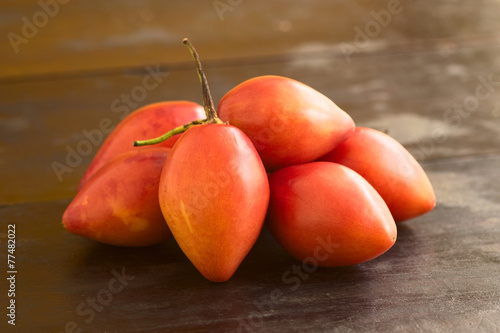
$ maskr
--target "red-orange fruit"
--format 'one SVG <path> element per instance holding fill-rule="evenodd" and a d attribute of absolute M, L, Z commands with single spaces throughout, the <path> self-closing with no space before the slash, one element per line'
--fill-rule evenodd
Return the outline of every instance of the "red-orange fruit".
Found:
<path fill-rule="evenodd" d="M 360 174 L 377 190 L 387 204 L 396 222 L 407 220 L 424 214 L 432 210 L 436 204 L 436 196 L 430 181 L 424 170 L 411 154 L 398 142 L 387 134 L 370 128 L 358 127 L 352 135 L 341 145 L 324 156 L 320 160 L 339 163 L 348 167 Z"/>
<path fill-rule="evenodd" d="M 355 126 L 351 117 L 327 97 L 316 90 L 300 82 L 286 77 L 269 75 L 252 78 L 238 85 L 225 94 L 218 105 L 219 118 L 241 129 L 253 142 L 267 170 L 272 171 L 282 167 L 309 162 L 313 161 L 330 151 L 347 139 L 353 131 Z"/>
<path fill-rule="evenodd" d="M 187 101 L 166 101 L 147 105 L 133 112 L 124 118 L 113 130 L 106 139 L 96 154 L 81 180 L 78 187 L 80 189 L 83 185 L 95 172 L 112 159 L 123 152 L 136 150 L 140 148 L 132 146 L 135 140 L 148 139 L 154 137 L 159 136 L 172 129 L 194 120 L 204 118 L 204 112 L 203 107 L 196 103 Z M 177 135 L 157 145 L 159 147 L 171 148 L 181 135 Z"/>
<path fill-rule="evenodd" d="M 76 195 L 65 211 L 62 218 L 63 225 L 69 232 L 107 244 L 123 246 L 146 246 L 158 244 L 170 238 L 171 234 L 161 212 L 158 199 L 158 187 L 162 168 L 171 148 L 142 148 L 137 150 L 123 153 L 113 159 L 99 170 L 87 181 Z"/>

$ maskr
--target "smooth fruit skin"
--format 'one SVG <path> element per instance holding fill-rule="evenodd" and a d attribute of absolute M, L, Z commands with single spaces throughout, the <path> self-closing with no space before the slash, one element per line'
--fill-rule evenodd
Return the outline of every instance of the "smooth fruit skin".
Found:
<path fill-rule="evenodd" d="M 257 152 L 248 137 L 236 127 L 224 124 L 208 124 L 193 127 L 187 130 L 173 148 L 165 163 L 161 176 L 159 191 L 160 206 L 170 229 L 180 248 L 204 277 L 213 282 L 224 282 L 232 276 L 257 239 L 263 225 L 269 201 L 269 186 L 266 172 Z"/>
<path fill-rule="evenodd" d="M 271 194 L 268 215 L 268 223 L 271 231 L 275 238 L 287 252 L 304 263 L 327 267 L 346 266 L 358 264 L 372 259 L 384 253 L 395 243 L 397 234 L 396 225 L 384 201 L 368 182 L 349 168 L 331 162 L 314 162 L 280 169 L 269 176 Z"/>
<path fill-rule="evenodd" d="M 432 186 L 425 172 L 412 155 L 398 142 L 388 135 L 377 130 L 363 127 L 358 127 L 348 140 L 319 160 L 335 162 L 349 167 L 365 178 L 380 194 L 387 204 L 396 222 L 404 221 L 424 214 L 432 210 L 436 204 L 436 197 Z"/>
<path fill-rule="evenodd" d="M 259 153 L 267 170 L 272 171 L 285 166 L 310 162 L 325 154 L 347 139 L 353 131 L 355 126 L 351 117 L 328 98 L 319 92 L 308 86 L 295 80 L 285 77 L 268 75 L 256 77 L 239 84 L 223 96 L 218 106 L 219 118 L 239 128 L 251 139 Z"/>
<path fill-rule="evenodd" d="M 150 139 L 162 135 L 172 129 L 194 120 L 199 119 L 203 119 L 205 115 L 203 107 L 196 103 L 188 101 L 166 101 L 147 105 L 133 112 L 125 117 L 112 131 L 99 149 L 78 185 L 78 190 L 98 170 L 109 161 L 121 153 L 138 149 L 140 148 L 132 146 L 135 140 Z M 173 146 L 181 135 L 177 135 L 155 146 L 169 148 Z"/>
<path fill-rule="evenodd" d="M 155 245 L 170 238 L 171 234 L 161 212 L 158 200 L 158 187 L 162 169 L 170 148 L 143 148 L 121 154 L 105 165 L 90 178 L 81 189 L 64 212 L 62 220 L 64 226 L 69 232 L 104 243 L 113 245 L 134 247 Z"/>

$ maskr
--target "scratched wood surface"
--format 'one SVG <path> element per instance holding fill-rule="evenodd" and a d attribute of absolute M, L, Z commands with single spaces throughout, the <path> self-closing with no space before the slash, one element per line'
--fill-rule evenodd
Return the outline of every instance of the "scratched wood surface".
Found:
<path fill-rule="evenodd" d="M 498 1 L 324 1 L 297 2 L 281 1 L 89 1 L 47 2 L 5 0 L 0 5 L 0 115 L 0 211 L 1 309 L 0 332 L 304 332 L 500 332 L 500 26 Z M 398 226 L 398 241 L 388 253 L 368 263 L 349 268 L 306 271 L 279 247 L 266 229 L 233 278 L 223 285 L 206 282 L 187 260 L 173 240 L 151 248 L 131 249 L 106 246 L 69 234 L 61 227 L 61 215 L 75 193 L 77 184 L 107 132 L 100 127 L 104 118 L 114 123 L 139 106 L 163 100 L 191 100 L 201 103 L 198 81 L 189 53 L 180 41 L 188 36 L 200 52 L 216 103 L 232 87 L 248 78 L 265 74 L 284 75 L 303 82 L 325 94 L 351 115 L 357 124 L 386 131 L 411 151 L 428 173 L 439 200 L 433 212 Z M 16 224 L 16 327 L 7 324 L 7 227 Z M 155 83 L 153 88 L 145 90 L 144 80 Z M 54 166 L 66 165 L 63 173 Z"/>

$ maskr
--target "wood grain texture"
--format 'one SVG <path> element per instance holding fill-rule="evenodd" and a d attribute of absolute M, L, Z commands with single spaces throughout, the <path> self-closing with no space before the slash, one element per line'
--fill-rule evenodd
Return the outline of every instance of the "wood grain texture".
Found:
<path fill-rule="evenodd" d="M 314 57 L 291 56 L 278 63 L 208 67 L 206 71 L 215 103 L 234 86 L 254 76 L 270 74 L 288 76 L 311 86 L 327 96 L 352 116 L 358 126 L 373 127 L 387 132 L 410 150 L 418 160 L 500 151 L 500 65 L 498 61 L 499 47 L 489 46 L 480 48 L 466 49 L 444 56 L 438 52 L 383 55 L 356 58 L 349 64 L 342 58 L 333 58 L 319 54 Z M 101 121 L 108 119 L 114 126 L 125 115 L 144 105 L 165 100 L 189 100 L 202 103 L 200 89 L 194 66 L 188 69 L 166 68 L 153 64 L 129 75 L 58 79 L 0 85 L 0 146 L 2 150 L 0 157 L 0 174 L 4 175 L 4 187 L 0 188 L 0 202 L 9 203 L 69 198 L 75 194 L 77 184 L 108 132 L 102 130 Z M 156 82 L 150 71 L 156 73 L 157 84 L 154 89 L 144 90 L 144 78 Z M 55 172 L 62 167 L 54 167 L 54 162 L 67 167 L 66 171 Z"/>
<path fill-rule="evenodd" d="M 496 154 L 467 158 L 452 158 L 423 164 L 437 191 L 438 205 L 430 214 L 398 225 L 398 241 L 387 253 L 368 263 L 346 268 L 334 269 L 304 267 L 281 249 L 266 229 L 231 280 L 220 285 L 204 280 L 172 240 L 157 247 L 135 249 L 106 246 L 68 233 L 60 226 L 60 218 L 68 200 L 0 207 L 2 233 L 8 223 L 16 223 L 18 231 L 18 288 L 19 330 L 25 331 L 62 332 L 67 322 L 75 322 L 84 332 L 176 332 L 199 331 L 231 332 L 276 332 L 300 330 L 310 332 L 373 332 L 419 331 L 494 332 L 500 327 L 499 307 L 500 289 L 500 246 L 498 242 L 500 231 L 500 183 L 497 176 L 500 165 L 500 159 Z M 115 275 L 125 276 L 123 289 L 109 297 L 106 291 Z M 104 301 L 94 311 L 88 298 Z M 113 282 L 112 287 L 117 290 L 120 284 Z"/>
<path fill-rule="evenodd" d="M 3 311 L 0 332 L 226 332 L 500 332 L 500 39 L 499 2 L 494 0 L 382 1 L 357 0 L 313 1 L 207 1 L 68 1 L 45 24 L 40 2 L 33 0 L 4 0 L 0 5 L 0 153 L 0 267 L 7 272 L 7 225 L 16 224 L 17 326 L 9 326 Z M 77 184 L 108 131 L 103 123 L 117 124 L 122 117 L 143 105 L 164 100 L 189 100 L 201 103 L 200 87 L 190 55 L 180 40 L 188 36 L 200 53 L 216 104 L 236 84 L 257 75 L 272 74 L 287 76 L 303 82 L 320 91 L 349 113 L 358 125 L 378 128 L 400 141 L 422 164 L 436 190 L 438 205 L 431 213 L 399 225 L 397 243 L 387 254 L 365 264 L 339 269 L 305 268 L 281 249 L 266 229 L 232 279 L 222 284 L 211 284 L 199 274 L 172 240 L 159 246 L 137 249 L 107 246 L 67 233 L 61 225 L 62 214 L 76 192 Z M 37 15 L 39 28 L 15 49 L 8 36 L 22 35 L 26 21 L 33 23 Z M 4 277 L 0 286 L 0 304 L 6 312 L 8 286 Z M 58 176 L 53 168 L 56 162 L 71 169 Z M 145 81 L 156 83 L 152 89 L 145 89 Z M 218 12 L 214 4 L 230 6 Z"/>

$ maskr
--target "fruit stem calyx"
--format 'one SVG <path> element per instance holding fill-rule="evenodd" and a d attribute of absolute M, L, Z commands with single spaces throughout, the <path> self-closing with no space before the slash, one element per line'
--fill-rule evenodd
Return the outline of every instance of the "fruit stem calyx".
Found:
<path fill-rule="evenodd" d="M 205 75 L 198 55 L 192 43 L 187 38 L 183 38 L 183 42 L 188 48 L 196 64 L 197 71 L 202 90 L 203 103 L 206 119 L 196 120 L 173 129 L 159 137 L 152 139 L 134 141 L 133 146 L 140 146 L 151 145 L 163 142 L 173 136 L 184 132 L 193 126 L 213 123 L 218 124 L 223 124 L 224 122 L 218 117 L 209 88 L 208 82 Z"/>

